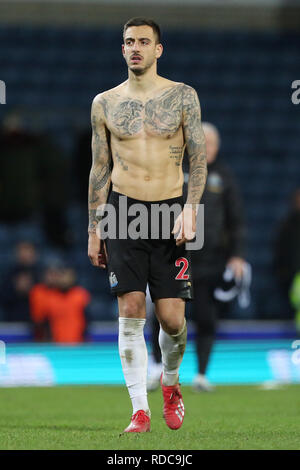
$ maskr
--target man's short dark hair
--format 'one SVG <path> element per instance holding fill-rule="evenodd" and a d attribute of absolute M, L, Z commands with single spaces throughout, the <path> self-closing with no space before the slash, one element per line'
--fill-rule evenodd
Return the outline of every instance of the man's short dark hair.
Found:
<path fill-rule="evenodd" d="M 125 33 L 128 28 L 132 26 L 141 26 L 146 25 L 151 27 L 156 37 L 156 42 L 158 45 L 161 41 L 161 31 L 159 25 L 153 20 L 148 18 L 138 17 L 134 17 L 127 21 L 123 29 L 123 37 L 125 37 Z"/>

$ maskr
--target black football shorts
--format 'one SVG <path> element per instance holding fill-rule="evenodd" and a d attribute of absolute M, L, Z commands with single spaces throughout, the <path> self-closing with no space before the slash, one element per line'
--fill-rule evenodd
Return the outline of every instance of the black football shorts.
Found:
<path fill-rule="evenodd" d="M 120 295 L 127 292 L 138 291 L 146 292 L 146 288 L 148 283 L 152 301 L 162 298 L 180 298 L 188 300 L 192 299 L 192 287 L 190 255 L 183 244 L 177 248 L 174 236 L 171 232 L 176 218 L 183 206 L 183 198 L 179 197 L 161 201 L 140 201 L 112 191 L 107 202 L 113 207 L 115 212 L 116 226 L 110 231 L 107 224 L 106 229 L 108 234 L 105 240 L 108 257 L 108 272 L 111 291 L 114 295 Z M 175 204 L 180 209 L 177 213 L 169 210 Z M 142 204 L 142 212 L 138 211 Z M 160 213 L 161 208 L 166 212 Z"/>

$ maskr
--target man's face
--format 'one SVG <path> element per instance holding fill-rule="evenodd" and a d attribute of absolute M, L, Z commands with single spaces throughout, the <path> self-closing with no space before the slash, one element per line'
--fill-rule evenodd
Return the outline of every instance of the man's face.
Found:
<path fill-rule="evenodd" d="M 60 270 L 58 268 L 54 267 L 48 267 L 44 273 L 43 279 L 45 284 L 49 287 L 52 288 L 57 288 L 59 285 Z"/>
<path fill-rule="evenodd" d="M 74 270 L 70 268 L 65 268 L 61 270 L 60 275 L 59 281 L 59 285 L 61 289 L 68 289 L 73 286 L 74 283 L 76 278 Z"/>
<path fill-rule="evenodd" d="M 216 134 L 212 129 L 208 128 L 205 128 L 203 125 L 204 135 L 205 133 L 206 145 L 207 163 L 209 164 L 213 162 L 216 159 L 219 148 L 219 144 L 217 135 Z"/>
<path fill-rule="evenodd" d="M 162 44 L 156 44 L 156 37 L 152 28 L 146 24 L 142 26 L 132 26 L 127 29 L 124 36 L 124 43 L 122 46 L 122 52 L 129 69 L 136 75 L 143 75 L 155 62 L 162 54 Z"/>

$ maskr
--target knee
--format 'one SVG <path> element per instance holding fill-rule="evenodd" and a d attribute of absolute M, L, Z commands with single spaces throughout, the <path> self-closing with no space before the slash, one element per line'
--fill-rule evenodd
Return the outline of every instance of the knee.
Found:
<path fill-rule="evenodd" d="M 178 319 L 174 318 L 171 318 L 167 320 L 169 321 L 161 321 L 161 326 L 164 331 L 168 334 L 171 335 L 175 335 L 179 334 L 182 330 L 184 325 L 185 319 L 183 318 Z"/>
<path fill-rule="evenodd" d="M 120 309 L 120 315 L 121 317 L 130 318 L 143 318 L 145 317 L 143 305 L 141 302 L 136 299 L 127 299 L 122 305 Z"/>

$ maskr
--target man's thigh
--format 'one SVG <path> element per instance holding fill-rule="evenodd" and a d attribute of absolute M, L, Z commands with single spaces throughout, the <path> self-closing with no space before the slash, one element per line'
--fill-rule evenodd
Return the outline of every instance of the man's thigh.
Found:
<path fill-rule="evenodd" d="M 120 295 L 127 292 L 140 291 L 146 293 L 149 259 L 149 255 L 147 251 L 147 247 L 143 240 L 133 240 L 129 239 L 123 240 L 118 239 L 112 240 L 108 239 L 106 242 L 108 258 L 108 272 L 110 285 L 112 294 L 116 295 Z"/>
<path fill-rule="evenodd" d="M 150 263 L 149 290 L 152 300 L 160 299 L 164 298 L 168 299 L 177 298 L 191 300 L 193 296 L 190 254 L 185 249 L 184 245 L 177 247 L 174 239 L 168 240 L 160 240 L 152 243 L 152 248 Z"/>

